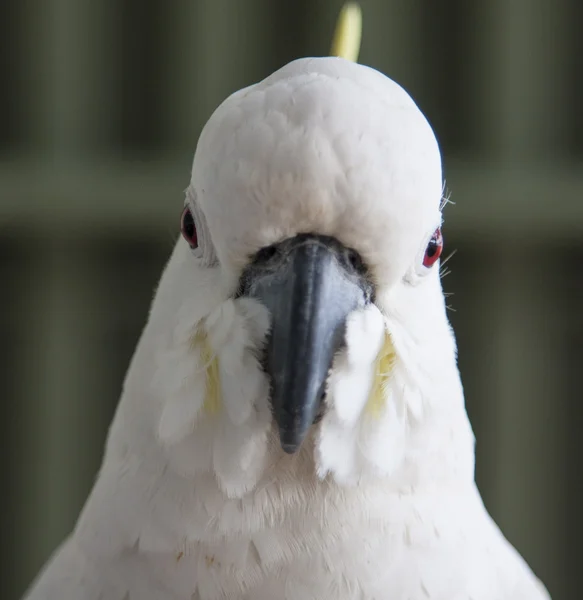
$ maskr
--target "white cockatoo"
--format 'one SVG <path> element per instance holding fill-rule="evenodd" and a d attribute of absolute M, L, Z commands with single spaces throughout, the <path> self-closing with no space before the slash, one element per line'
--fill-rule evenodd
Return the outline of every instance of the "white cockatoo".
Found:
<path fill-rule="evenodd" d="M 431 127 L 405 90 L 380 73 L 340 57 L 295 60 L 259 83 L 234 93 L 214 112 L 200 136 L 182 218 L 182 232 L 160 282 L 146 326 L 129 369 L 98 479 L 72 534 L 56 552 L 25 597 L 32 600 L 546 600 L 548 593 L 488 515 L 474 481 L 474 443 L 456 363 L 455 341 L 446 314 L 439 274 L 442 180 L 440 152 Z"/>

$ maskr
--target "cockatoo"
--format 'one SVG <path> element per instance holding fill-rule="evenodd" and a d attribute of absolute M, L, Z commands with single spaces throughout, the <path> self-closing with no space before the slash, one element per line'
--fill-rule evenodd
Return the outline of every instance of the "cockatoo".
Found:
<path fill-rule="evenodd" d="M 458 372 L 454 336 L 448 322 L 439 275 L 443 192 L 440 151 L 431 127 L 412 99 L 400 86 L 376 70 L 339 57 L 297 59 L 260 82 L 232 94 L 213 113 L 199 139 L 181 221 L 182 232 L 160 282 L 147 323 L 128 372 L 98 478 L 72 534 L 56 552 L 25 597 L 32 600 L 542 600 L 550 596 L 487 513 L 474 481 L 474 441 Z"/>

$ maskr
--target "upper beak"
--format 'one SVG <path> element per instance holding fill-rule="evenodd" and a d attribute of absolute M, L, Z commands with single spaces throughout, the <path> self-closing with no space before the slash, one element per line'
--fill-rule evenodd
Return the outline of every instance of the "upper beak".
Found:
<path fill-rule="evenodd" d="M 371 301 L 374 289 L 366 275 L 366 270 L 358 254 L 344 246 L 334 238 L 308 234 L 302 234 L 259 251 L 252 262 L 245 270 L 241 279 L 241 293 L 256 298 L 266 306 L 271 313 L 272 325 L 266 350 L 265 365 L 271 380 L 273 413 L 279 427 L 281 447 L 288 453 L 296 452 L 319 413 L 329 370 L 335 355 L 343 343 L 346 319 L 351 312 Z"/>

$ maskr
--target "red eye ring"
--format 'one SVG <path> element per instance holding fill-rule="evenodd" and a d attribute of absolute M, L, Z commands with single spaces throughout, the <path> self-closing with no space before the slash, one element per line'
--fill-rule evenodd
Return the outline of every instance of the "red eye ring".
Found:
<path fill-rule="evenodd" d="M 193 215 L 189 207 L 185 207 L 181 215 L 180 227 L 182 235 L 192 249 L 198 248 L 198 240 L 196 227 Z"/>
<path fill-rule="evenodd" d="M 424 254 L 423 263 L 424 267 L 430 268 L 437 262 L 441 255 L 443 250 L 443 239 L 442 235 L 441 228 L 438 228 L 434 233 L 431 238 L 428 244 Z"/>

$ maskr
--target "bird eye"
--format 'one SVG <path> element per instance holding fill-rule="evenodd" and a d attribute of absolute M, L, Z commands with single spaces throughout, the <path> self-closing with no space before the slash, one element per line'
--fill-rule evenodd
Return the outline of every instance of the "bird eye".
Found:
<path fill-rule="evenodd" d="M 440 227 L 434 233 L 431 238 L 428 244 L 424 254 L 423 263 L 424 267 L 429 268 L 433 266 L 437 261 L 441 255 L 443 248 L 443 239 Z"/>
<path fill-rule="evenodd" d="M 181 218 L 181 233 L 184 238 L 190 246 L 193 249 L 197 248 L 198 244 L 197 233 L 195 224 L 194 219 L 192 213 L 188 207 L 185 207 L 182 213 Z"/>

